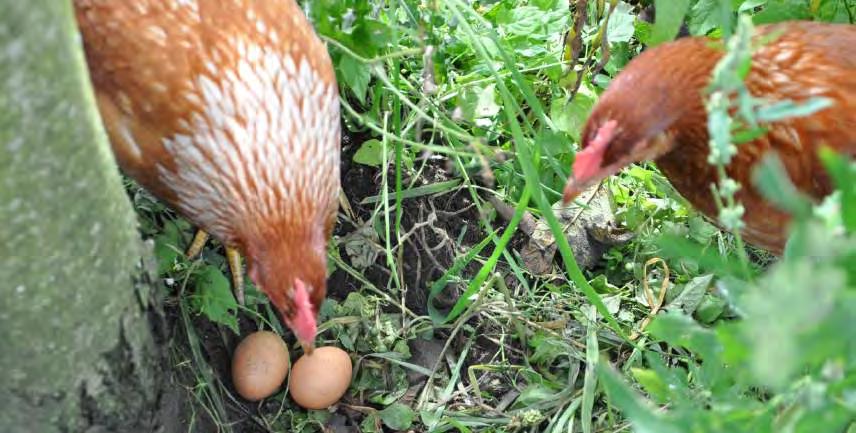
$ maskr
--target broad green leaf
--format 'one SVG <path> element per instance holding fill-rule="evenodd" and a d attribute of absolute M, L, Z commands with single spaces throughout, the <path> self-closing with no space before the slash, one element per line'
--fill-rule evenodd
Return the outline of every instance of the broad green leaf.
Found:
<path fill-rule="evenodd" d="M 733 19 L 731 8 L 731 0 L 698 0 L 693 4 L 688 15 L 688 22 L 691 34 L 696 35 L 706 35 L 716 28 L 724 25 L 728 27 L 726 34 L 730 34 L 730 29 Z"/>
<path fill-rule="evenodd" d="M 589 83 L 583 82 L 579 90 L 570 101 L 565 97 L 561 97 L 553 99 L 550 109 L 550 116 L 555 127 L 559 130 L 566 133 L 578 141 L 589 114 L 593 107 L 596 101 L 596 96 Z"/>
<path fill-rule="evenodd" d="M 836 154 L 828 148 L 822 148 L 820 152 L 820 156 L 827 170 L 833 179 L 836 186 L 841 192 L 841 217 L 846 229 L 853 233 L 856 233 L 856 162 L 849 162 L 843 157 Z"/>
<path fill-rule="evenodd" d="M 829 335 L 821 332 L 829 321 L 835 319 L 837 302 L 846 285 L 846 275 L 842 270 L 828 265 L 816 265 L 807 260 L 782 262 L 763 278 L 757 287 L 749 291 L 738 304 L 746 317 L 740 325 L 743 338 L 751 344 L 752 355 L 750 359 L 753 377 L 757 384 L 780 389 L 805 367 L 810 358 L 820 353 L 833 353 L 837 351 L 835 345 L 846 345 L 855 342 L 851 332 L 840 336 L 833 334 Z M 840 323 L 834 326 L 844 330 L 853 324 Z M 828 340 L 834 346 L 825 346 Z"/>
<path fill-rule="evenodd" d="M 360 424 L 360 431 L 364 433 L 379 433 L 383 431 L 382 427 L 380 425 L 380 419 L 378 413 L 369 413 L 363 420 Z"/>
<path fill-rule="evenodd" d="M 713 323 L 718 318 L 721 316 L 725 309 L 726 303 L 722 298 L 709 294 L 705 294 L 695 312 L 695 317 L 701 322 L 707 324 Z"/>
<path fill-rule="evenodd" d="M 686 284 L 684 288 L 678 296 L 667 305 L 671 308 L 679 308 L 686 314 L 691 315 L 695 312 L 701 303 L 704 296 L 707 292 L 707 290 L 711 283 L 713 278 L 713 274 L 709 274 L 696 277 Z"/>
<path fill-rule="evenodd" d="M 645 21 L 640 20 L 636 20 L 634 24 L 635 28 L 634 36 L 640 42 L 644 45 L 648 46 L 651 45 L 653 30 L 653 24 Z"/>
<path fill-rule="evenodd" d="M 782 427 L 781 431 L 792 431 L 796 433 L 837 432 L 845 432 L 845 427 L 847 432 L 851 433 L 856 432 L 856 422 L 853 408 L 849 408 L 828 399 L 820 401 L 815 401 L 813 405 L 804 409 L 803 413 L 790 418 L 794 421 L 790 425 Z M 823 398 L 823 396 L 813 396 L 818 399 Z"/>
<path fill-rule="evenodd" d="M 661 404 L 667 403 L 669 395 L 668 386 L 661 376 L 654 371 L 649 369 L 632 368 L 631 373 L 635 379 L 654 400 Z"/>
<path fill-rule="evenodd" d="M 536 331 L 535 335 L 527 341 L 532 351 L 529 360 L 531 364 L 539 365 L 550 366 L 558 359 L 564 357 L 571 357 L 580 358 L 581 356 L 576 349 L 569 345 L 566 341 L 551 334 L 545 333 L 541 331 Z"/>
<path fill-rule="evenodd" d="M 427 430 L 431 431 L 435 431 L 436 428 L 440 423 L 442 416 L 442 406 L 434 410 L 420 410 L 419 414 L 421 423 L 425 426 Z"/>
<path fill-rule="evenodd" d="M 403 431 L 408 429 L 411 427 L 415 415 L 412 409 L 408 406 L 399 403 L 395 403 L 380 411 L 379 415 L 384 424 L 391 429 L 398 431 Z"/>
<path fill-rule="evenodd" d="M 677 35 L 689 8 L 690 0 L 655 0 L 656 17 L 649 43 L 650 46 L 655 46 L 673 40 Z"/>
<path fill-rule="evenodd" d="M 689 316 L 674 311 L 658 315 L 649 325 L 648 330 L 653 336 L 664 341 L 673 346 L 684 347 L 697 352 L 708 363 L 717 363 L 721 349 L 721 344 L 717 340 L 714 332 L 702 327 Z"/>
<path fill-rule="evenodd" d="M 472 86 L 466 88 L 462 91 L 461 96 L 458 100 L 459 104 L 463 111 L 465 119 L 472 122 L 481 127 L 487 127 L 493 124 L 492 118 L 499 112 L 500 108 L 496 101 L 496 84 L 491 84 L 484 87 Z"/>
<path fill-rule="evenodd" d="M 474 114 L 476 118 L 482 118 L 493 117 L 499 112 L 500 108 L 496 101 L 495 84 L 491 84 L 479 90 L 477 100 L 474 109 Z"/>
<path fill-rule="evenodd" d="M 743 275 L 745 274 L 743 266 L 736 257 L 724 256 L 718 253 L 715 249 L 707 248 L 682 237 L 667 234 L 660 236 L 655 243 L 661 248 L 661 254 L 666 257 L 677 259 L 683 259 L 690 258 L 700 266 L 701 268 L 718 276 L 726 276 Z M 753 268 L 749 272 L 756 272 Z"/>
<path fill-rule="evenodd" d="M 702 216 L 697 214 L 690 217 L 687 223 L 689 229 L 688 234 L 690 238 L 699 243 L 703 244 L 707 243 L 710 239 L 718 233 L 718 229 L 706 219 Z"/>
<path fill-rule="evenodd" d="M 535 140 L 537 146 L 544 150 L 545 156 L 554 156 L 565 153 L 569 153 L 571 149 L 571 140 L 569 140 L 568 136 L 560 132 L 556 132 L 542 128 Z"/>
<path fill-rule="evenodd" d="M 634 34 L 635 30 L 634 23 L 636 18 L 631 6 L 623 1 L 618 1 L 615 10 L 610 16 L 607 31 L 608 40 L 610 44 L 621 42 L 626 42 L 630 41 Z"/>
<path fill-rule="evenodd" d="M 737 10 L 739 14 L 740 13 L 751 12 L 755 8 L 765 5 L 769 0 L 740 0 L 740 4 Z"/>
<path fill-rule="evenodd" d="M 216 266 L 208 265 L 195 275 L 195 283 L 196 293 L 191 298 L 191 304 L 195 310 L 204 315 L 212 321 L 226 326 L 239 335 L 236 313 L 238 305 L 233 295 L 230 281 Z"/>
<path fill-rule="evenodd" d="M 527 36 L 531 34 L 536 33 L 543 24 L 544 18 L 548 15 L 542 10 L 533 6 L 520 6 L 511 11 L 511 22 L 504 28 L 512 35 L 523 36 Z"/>
<path fill-rule="evenodd" d="M 369 66 L 349 55 L 342 55 L 338 63 L 339 75 L 346 85 L 350 88 L 353 93 L 361 103 L 365 103 L 367 91 L 371 76 Z"/>
<path fill-rule="evenodd" d="M 353 157 L 354 162 L 374 167 L 379 167 L 383 161 L 383 145 L 378 139 L 370 139 L 363 142 Z"/>
<path fill-rule="evenodd" d="M 667 366 L 661 355 L 652 351 L 645 351 L 645 360 L 652 371 L 664 382 L 669 399 L 677 405 L 685 407 L 693 405 L 691 400 L 693 391 L 689 387 L 689 375 L 686 369 L 680 366 Z"/>
<path fill-rule="evenodd" d="M 806 1 L 802 0 L 768 0 L 762 11 L 753 17 L 753 22 L 757 24 L 762 24 L 775 23 L 790 20 L 803 20 L 811 18 L 811 13 Z"/>
<path fill-rule="evenodd" d="M 667 421 L 657 414 L 647 401 L 630 387 L 614 369 L 605 362 L 601 362 L 598 371 L 600 380 L 609 398 L 610 402 L 619 408 L 630 421 L 635 433 L 684 433 L 681 428 Z"/>

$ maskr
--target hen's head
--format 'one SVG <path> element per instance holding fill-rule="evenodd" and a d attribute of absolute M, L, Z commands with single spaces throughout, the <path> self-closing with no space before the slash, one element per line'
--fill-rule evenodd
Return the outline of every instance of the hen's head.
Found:
<path fill-rule="evenodd" d="M 307 353 L 312 351 L 317 330 L 316 318 L 326 294 L 327 265 L 326 250 L 326 233 L 320 228 L 300 231 L 297 226 L 280 226 L 288 229 L 271 233 L 267 239 L 260 240 L 247 247 L 248 274 L 259 289 L 266 294 L 279 313 L 283 321 L 292 331 Z"/>
<path fill-rule="evenodd" d="M 573 166 L 573 172 L 566 185 L 563 196 L 564 203 L 568 203 L 586 189 L 634 162 L 652 160 L 674 149 L 678 135 L 692 134 L 706 125 L 706 116 L 703 104 L 702 95 L 712 69 L 718 59 L 717 52 L 702 40 L 688 38 L 646 51 L 629 63 L 604 92 L 588 119 L 581 136 L 581 150 L 577 153 Z"/>

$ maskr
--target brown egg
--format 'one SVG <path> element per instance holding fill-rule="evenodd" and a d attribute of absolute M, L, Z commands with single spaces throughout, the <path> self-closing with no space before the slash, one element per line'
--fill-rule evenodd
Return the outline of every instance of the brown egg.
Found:
<path fill-rule="evenodd" d="M 234 353 L 232 363 L 232 377 L 233 383 L 238 393 L 247 400 L 256 401 L 272 395 L 280 386 L 288 374 L 289 354 L 286 345 L 279 335 L 268 331 L 260 331 L 249 335 L 239 344 Z"/>
<path fill-rule="evenodd" d="M 291 396 L 296 403 L 307 409 L 323 409 L 337 402 L 345 393 L 351 383 L 352 365 L 351 360 L 346 352 L 336 347 L 321 347 L 314 350 L 311 355 L 304 355 L 293 364 L 289 387 Z"/>

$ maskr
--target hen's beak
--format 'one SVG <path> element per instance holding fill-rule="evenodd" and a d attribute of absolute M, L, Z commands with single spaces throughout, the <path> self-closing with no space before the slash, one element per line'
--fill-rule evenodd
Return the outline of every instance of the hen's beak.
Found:
<path fill-rule="evenodd" d="M 602 180 L 620 170 L 622 166 L 610 166 L 600 170 L 592 176 L 585 178 L 578 178 L 573 174 L 569 177 L 564 189 L 563 194 L 562 205 L 567 206 L 581 194 L 602 181 Z"/>
<path fill-rule="evenodd" d="M 314 349 L 314 341 L 300 341 L 301 346 L 305 355 L 310 355 L 313 353 Z"/>
<path fill-rule="evenodd" d="M 579 182 L 578 183 L 572 174 L 568 179 L 563 192 L 563 196 L 562 203 L 566 206 L 581 194 L 583 190 Z"/>

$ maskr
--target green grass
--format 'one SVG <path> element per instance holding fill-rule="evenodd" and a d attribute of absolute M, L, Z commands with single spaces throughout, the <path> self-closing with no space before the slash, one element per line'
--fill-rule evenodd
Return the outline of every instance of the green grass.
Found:
<path fill-rule="evenodd" d="M 637 10 L 622 2 L 590 1 L 579 64 L 563 57 L 563 33 L 574 24 L 566 3 L 555 0 L 467 2 L 460 0 L 317 0 L 307 3 L 313 19 L 330 50 L 340 82 L 346 134 L 356 138 L 347 151 L 351 165 L 373 177 L 372 191 L 360 191 L 344 184 L 351 211 L 341 210 L 338 233 L 331 243 L 331 273 L 356 290 L 324 305 L 318 343 L 340 345 L 352 354 L 356 369 L 351 389 L 336 413 L 301 411 L 282 391 L 256 406 L 236 397 L 210 349 L 218 344 L 228 354 L 241 331 L 266 328 L 284 332 L 274 312 L 257 290 L 248 286 L 248 307 L 239 309 L 229 292 L 222 252 L 210 244 L 202 258 L 192 262 L 183 257 L 192 229 L 139 189 L 129 185 L 147 237 L 154 237 L 160 275 L 173 282 L 163 290 L 180 323 L 172 358 L 198 414 L 221 431 L 314 431 L 347 411 L 363 431 L 414 429 L 418 431 L 681 432 L 846 431 L 853 431 L 856 385 L 854 230 L 853 169 L 843 162 L 829 162 L 843 190 L 838 201 L 802 218 L 787 258 L 776 263 L 759 252 L 748 266 L 739 239 L 720 232 L 689 208 L 651 164 L 636 165 L 605 182 L 616 223 L 636 234 L 632 241 L 609 248 L 595 270 L 581 270 L 564 235 L 557 236 L 557 258 L 546 275 L 529 270 L 519 248 L 529 238 L 518 230 L 528 214 L 561 235 L 570 223 L 551 212 L 568 174 L 583 123 L 598 94 L 645 43 L 672 36 L 685 14 L 691 33 L 732 33 L 741 2 L 727 2 L 726 21 L 719 20 L 718 1 L 658 2 L 664 21 L 653 26 L 636 20 Z M 777 20 L 795 16 L 833 21 L 850 19 L 844 3 L 812 0 L 790 8 L 770 3 L 740 11 Z M 487 198 L 493 197 L 511 206 L 513 216 L 502 219 Z M 665 311 L 641 330 L 649 316 L 661 289 Z M 440 355 L 425 361 L 413 355 L 424 344 L 433 345 Z M 608 4 L 617 5 L 608 22 L 608 45 L 602 45 Z M 414 285 L 414 272 L 431 266 L 435 271 Z M 773 167 L 765 174 L 773 186 L 783 184 Z M 592 69 L 603 60 L 604 46 L 610 55 L 601 72 Z M 432 253 L 413 258 L 413 251 L 432 247 Z M 579 76 L 580 89 L 569 99 Z M 835 234 L 843 226 L 849 235 Z"/>

